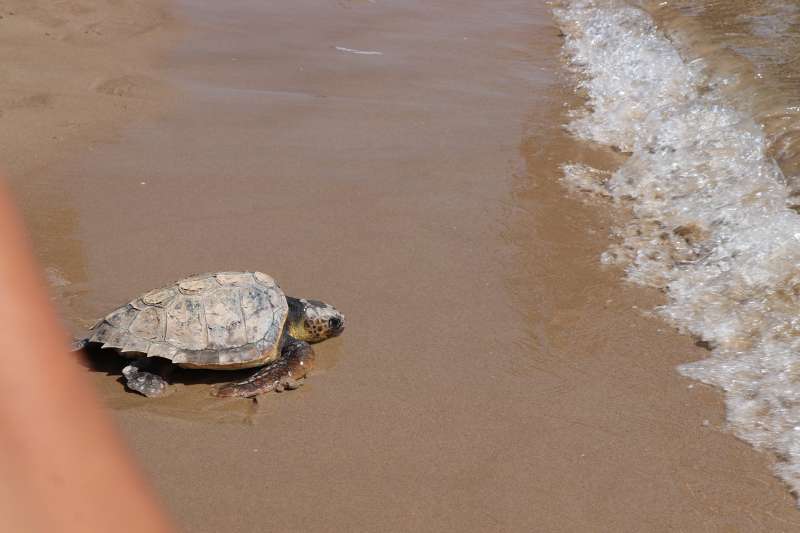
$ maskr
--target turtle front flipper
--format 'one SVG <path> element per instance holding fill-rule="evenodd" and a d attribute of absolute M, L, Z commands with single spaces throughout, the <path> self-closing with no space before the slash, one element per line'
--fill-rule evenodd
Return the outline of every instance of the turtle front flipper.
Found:
<path fill-rule="evenodd" d="M 294 339 L 290 339 L 283 348 L 280 358 L 260 369 L 247 379 L 240 382 L 227 383 L 216 387 L 212 390 L 212 395 L 220 397 L 238 397 L 249 398 L 272 391 L 280 392 L 286 389 L 295 389 L 300 385 L 299 380 L 304 378 L 313 365 L 315 356 L 313 349 L 307 342 Z"/>

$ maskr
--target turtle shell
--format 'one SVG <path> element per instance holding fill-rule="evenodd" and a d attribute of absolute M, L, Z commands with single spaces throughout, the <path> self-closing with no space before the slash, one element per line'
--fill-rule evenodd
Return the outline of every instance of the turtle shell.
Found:
<path fill-rule="evenodd" d="M 258 366 L 279 357 L 279 346 L 288 312 L 288 304 L 284 293 L 271 276 L 258 272 L 220 272 L 189 277 L 168 286 L 151 291 L 112 312 L 89 331 L 88 341 L 102 344 L 103 348 L 113 348 L 128 356 L 156 356 L 166 358 L 181 366 L 195 368 L 232 369 Z"/>

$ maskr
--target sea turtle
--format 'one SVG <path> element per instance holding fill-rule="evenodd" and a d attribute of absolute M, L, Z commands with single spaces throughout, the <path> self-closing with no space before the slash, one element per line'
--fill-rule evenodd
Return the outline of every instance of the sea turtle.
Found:
<path fill-rule="evenodd" d="M 212 393 L 216 396 L 252 397 L 270 391 L 296 388 L 313 364 L 314 354 L 311 344 L 341 334 L 345 325 L 344 316 L 332 306 L 319 301 L 287 297 L 272 277 L 260 272 L 221 272 L 192 276 L 146 293 L 112 312 L 93 326 L 85 338 L 75 342 L 77 349 L 94 342 L 134 360 L 122 370 L 128 387 L 149 397 L 164 395 L 168 389 L 165 374 L 174 365 L 186 368 L 225 370 L 261 367 L 246 380 L 217 386 Z"/>

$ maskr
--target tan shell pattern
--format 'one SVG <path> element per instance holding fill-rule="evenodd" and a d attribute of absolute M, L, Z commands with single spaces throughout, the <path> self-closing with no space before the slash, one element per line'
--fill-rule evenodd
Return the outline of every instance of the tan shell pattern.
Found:
<path fill-rule="evenodd" d="M 111 313 L 89 331 L 89 342 L 102 343 L 103 348 L 114 348 L 124 353 L 164 357 L 182 366 L 195 367 L 222 367 L 241 368 L 261 364 L 278 356 L 278 345 L 288 313 L 288 306 L 285 295 L 271 276 L 258 272 L 220 272 L 189 277 L 169 286 L 151 291 Z"/>

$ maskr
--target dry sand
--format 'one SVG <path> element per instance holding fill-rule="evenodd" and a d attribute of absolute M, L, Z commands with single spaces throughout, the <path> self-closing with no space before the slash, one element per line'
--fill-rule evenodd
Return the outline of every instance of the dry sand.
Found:
<path fill-rule="evenodd" d="M 792 499 L 769 472 L 769 460 L 723 432 L 723 408 L 716 392 L 678 377 L 672 366 L 703 355 L 701 348 L 640 312 L 658 302 L 658 295 L 618 283 L 619 272 L 600 270 L 597 256 L 605 248 L 608 223 L 601 211 L 568 198 L 557 182 L 559 162 L 574 158 L 611 164 L 612 154 L 584 152 L 559 129 L 568 93 L 558 78 L 560 41 L 542 1 L 286 2 L 179 0 L 168 17 L 154 4 L 140 4 L 159 16 L 155 29 L 144 34 L 110 29 L 89 45 L 61 37 L 64 58 L 33 42 L 32 24 L 44 24 L 52 5 L 98 7 L 136 27 L 133 2 L 86 0 L 80 3 L 20 2 L 31 10 L 0 21 L 14 28 L 17 46 L 40 60 L 26 86 L 9 81 L 32 69 L 28 60 L 8 65 L 0 89 L 6 104 L 53 93 L 46 107 L 4 108 L 4 152 L 65 317 L 75 331 L 140 292 L 193 272 L 253 268 L 273 273 L 289 294 L 326 299 L 348 313 L 349 328 L 343 336 L 318 346 L 321 367 L 300 391 L 265 397 L 258 403 L 212 399 L 207 385 L 182 374 L 173 397 L 153 401 L 124 392 L 115 375 L 93 373 L 99 389 L 172 512 L 188 531 L 789 531 L 800 525 Z M 53 125 L 63 115 L 86 126 L 80 135 L 63 139 L 69 154 L 47 139 L 51 125 L 25 130 L 30 120 Z M 138 81 L 118 95 L 95 91 L 108 79 L 118 79 L 131 59 Z M 59 10 L 65 28 L 82 27 L 81 8 Z"/>

